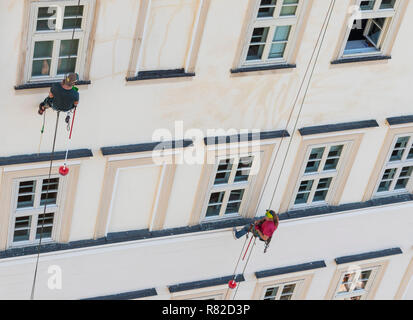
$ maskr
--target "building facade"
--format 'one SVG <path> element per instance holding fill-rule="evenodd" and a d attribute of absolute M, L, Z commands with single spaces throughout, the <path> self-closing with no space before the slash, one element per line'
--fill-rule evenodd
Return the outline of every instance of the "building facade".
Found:
<path fill-rule="evenodd" d="M 279 299 L 413 299 L 413 178 L 413 90 L 413 66 L 410 62 L 410 40 L 413 27 L 413 7 L 409 0 L 54 0 L 3 0 L 0 4 L 2 31 L 0 127 L 0 299 Z M 39 103 L 45 98 L 52 83 L 61 80 L 67 72 L 78 72 L 80 100 L 70 141 L 64 117 L 49 109 L 43 118 L 36 113 Z M 266 253 L 259 240 L 244 260 L 237 262 L 244 253 L 245 239 L 235 241 L 231 231 L 263 216 L 267 208 L 280 213 L 280 224 Z M 58 168 L 64 164 L 67 149 L 68 176 L 59 175 Z M 229 291 L 227 283 L 236 275 L 237 288 Z"/>

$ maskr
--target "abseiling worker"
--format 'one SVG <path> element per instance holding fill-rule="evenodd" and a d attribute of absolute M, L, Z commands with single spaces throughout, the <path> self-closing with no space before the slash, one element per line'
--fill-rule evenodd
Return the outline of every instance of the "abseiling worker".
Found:
<path fill-rule="evenodd" d="M 267 210 L 265 216 L 261 219 L 254 222 L 253 224 L 249 224 L 243 227 L 241 230 L 237 231 L 235 227 L 233 229 L 233 235 L 236 240 L 251 232 L 253 233 L 254 237 L 258 237 L 262 241 L 266 242 L 270 240 L 273 234 L 278 227 L 279 222 L 279 218 L 277 214 L 272 210 Z"/>
<path fill-rule="evenodd" d="M 76 88 L 73 87 L 78 79 L 78 75 L 75 73 L 68 73 L 65 77 L 61 83 L 57 83 L 53 84 L 50 90 L 49 95 L 41 104 L 40 102 L 38 113 L 41 115 L 50 107 L 56 111 L 69 112 L 77 106 L 79 101 L 79 94 Z"/>

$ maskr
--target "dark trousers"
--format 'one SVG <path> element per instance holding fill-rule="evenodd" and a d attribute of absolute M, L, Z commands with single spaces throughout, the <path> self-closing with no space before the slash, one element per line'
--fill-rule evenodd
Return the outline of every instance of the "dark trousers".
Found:
<path fill-rule="evenodd" d="M 235 232 L 235 237 L 238 239 L 244 236 L 248 233 L 251 226 L 251 224 L 249 224 L 245 226 L 240 230 Z"/>
<path fill-rule="evenodd" d="M 266 241 L 262 239 L 261 238 L 258 233 L 254 230 L 254 226 L 251 226 L 251 224 L 249 224 L 245 226 L 240 230 L 235 232 L 235 237 L 238 239 L 246 235 L 250 230 L 251 228 L 251 232 L 253 236 L 258 238 L 261 241 Z"/>

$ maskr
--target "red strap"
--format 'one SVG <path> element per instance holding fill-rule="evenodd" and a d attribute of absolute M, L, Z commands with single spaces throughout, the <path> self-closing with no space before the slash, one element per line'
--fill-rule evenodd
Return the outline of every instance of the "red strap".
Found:
<path fill-rule="evenodd" d="M 72 120 L 70 132 L 69 137 L 69 139 L 71 139 L 73 126 L 75 118 L 76 111 L 76 107 L 75 107 Z"/>

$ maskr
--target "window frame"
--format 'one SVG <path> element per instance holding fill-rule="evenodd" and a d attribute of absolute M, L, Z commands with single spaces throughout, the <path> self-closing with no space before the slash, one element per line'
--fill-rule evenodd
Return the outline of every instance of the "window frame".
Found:
<path fill-rule="evenodd" d="M 351 300 L 351 298 L 360 296 L 362 298 L 359 300 L 366 300 L 375 282 L 378 273 L 381 266 L 377 266 L 375 267 L 368 267 L 360 268 L 356 270 L 346 270 L 342 271 L 337 285 L 335 291 L 333 300 Z M 339 291 L 344 279 L 345 275 L 355 273 L 355 279 L 349 283 L 351 283 L 349 292 L 344 292 L 340 293 Z M 362 272 L 366 271 L 371 271 L 371 275 L 369 277 L 365 288 L 360 290 L 355 290 L 357 282 L 361 281 L 360 277 Z"/>
<path fill-rule="evenodd" d="M 276 5 L 274 12 L 273 17 L 268 17 L 258 18 L 258 12 L 261 4 L 261 0 L 256 0 L 251 11 L 252 11 L 243 41 L 238 67 L 249 67 L 262 66 L 281 65 L 291 63 L 294 49 L 296 46 L 298 35 L 302 21 L 303 11 L 304 13 L 308 4 L 305 0 L 298 0 L 298 4 L 296 12 L 294 16 L 279 17 L 279 14 L 283 5 L 283 0 L 277 0 L 281 3 Z M 255 28 L 264 28 L 266 27 L 270 28 L 269 29 L 263 53 L 263 57 L 267 56 L 267 59 L 253 60 L 249 61 L 246 59 L 251 42 L 252 35 Z M 282 58 L 278 58 L 268 59 L 268 54 L 272 45 L 276 27 L 280 26 L 291 26 L 285 50 Z"/>
<path fill-rule="evenodd" d="M 289 205 L 289 209 L 297 210 L 304 208 L 324 206 L 330 204 L 331 200 L 334 196 L 334 191 L 337 185 L 337 181 L 340 177 L 342 169 L 352 147 L 353 141 L 351 140 L 343 140 L 345 141 L 329 142 L 328 143 L 312 144 L 308 145 L 304 156 L 298 176 Z M 332 146 L 343 145 L 340 157 L 335 170 L 319 170 L 316 172 L 305 173 L 306 166 L 309 161 L 309 157 L 313 149 L 324 147 L 325 149 L 322 156 L 319 167 L 324 167 L 327 158 Z M 312 202 L 314 195 L 317 190 L 317 186 L 321 178 L 332 178 L 325 200 L 323 201 Z M 312 180 L 314 181 L 311 188 L 309 196 L 305 204 L 295 204 L 297 194 L 302 182 Z"/>
<path fill-rule="evenodd" d="M 249 175 L 248 180 L 241 182 L 233 182 L 238 168 L 239 160 L 244 157 L 254 156 L 253 162 L 250 168 L 250 171 L 254 171 L 257 165 L 260 165 L 261 152 L 243 152 L 245 153 L 222 155 L 220 155 L 215 158 L 215 162 L 207 189 L 207 195 L 205 198 L 204 204 L 202 208 L 201 221 L 207 222 L 225 219 L 230 219 L 236 217 L 243 216 L 244 213 L 249 201 L 250 190 L 253 186 L 256 177 L 258 173 L 254 175 Z M 227 159 L 236 159 L 232 165 L 231 173 L 229 178 L 230 184 L 214 185 L 215 180 L 220 161 Z M 211 194 L 216 192 L 225 192 L 219 215 L 207 217 L 206 215 Z M 232 190 L 237 190 L 242 188 L 244 191 L 238 213 L 224 214 L 228 204 L 228 200 Z"/>
<path fill-rule="evenodd" d="M 40 204 L 41 191 L 43 180 L 48 179 L 48 175 L 41 175 L 41 176 L 17 178 L 13 180 L 12 187 L 10 219 L 9 220 L 9 230 L 7 243 L 7 247 L 15 248 L 16 247 L 22 247 L 39 244 L 41 241 L 36 239 L 36 229 L 38 225 L 37 223 L 38 216 L 43 214 L 45 206 Z M 62 206 L 66 180 L 62 177 L 56 174 L 52 174 L 50 179 L 59 178 L 59 183 L 57 193 L 56 204 L 46 206 L 46 213 L 54 213 L 54 214 L 51 238 L 42 238 L 42 243 L 53 243 L 59 238 L 60 232 Z M 19 186 L 20 182 L 24 182 L 26 181 L 36 181 L 34 197 L 34 203 L 33 207 L 17 209 L 17 201 L 19 194 Z M 18 217 L 22 217 L 27 216 L 33 217 L 31 219 L 30 235 L 28 236 L 33 240 L 29 240 L 14 242 L 15 220 Z M 35 216 L 37 219 L 33 219 Z"/>
<path fill-rule="evenodd" d="M 57 75 L 57 68 L 59 57 L 60 42 L 63 40 L 71 40 L 73 35 L 73 27 L 65 31 L 58 28 L 62 26 L 63 20 L 64 8 L 67 6 L 77 6 L 78 0 L 51 1 L 46 0 L 30 2 L 28 26 L 27 47 L 25 60 L 24 83 L 37 83 L 61 80 L 64 78 L 64 74 Z M 79 39 L 78 48 L 76 58 L 75 72 L 79 74 L 80 79 L 84 78 L 88 47 L 89 47 L 89 39 L 93 23 L 93 17 L 95 5 L 95 0 L 80 0 L 80 5 L 83 5 L 83 15 L 80 29 L 76 29 L 74 33 L 74 40 Z M 33 60 L 34 49 L 35 43 L 40 41 L 53 41 L 52 53 L 50 67 L 49 75 L 41 76 L 32 76 Z M 59 8 L 56 14 L 57 16 L 56 31 L 36 31 L 37 19 L 37 14 L 40 7 L 50 7 L 55 6 Z"/>
<path fill-rule="evenodd" d="M 280 297 L 285 286 L 294 284 L 295 286 L 290 300 L 296 300 L 296 298 L 300 295 L 305 279 L 298 279 L 300 280 L 287 281 L 283 281 L 272 284 L 264 285 L 261 291 L 260 300 L 281 300 Z M 277 293 L 275 297 L 275 299 L 265 299 L 265 295 L 267 290 L 271 288 L 275 288 L 278 287 Z"/>
<path fill-rule="evenodd" d="M 337 298 L 336 297 L 337 291 L 341 283 L 344 274 L 350 272 L 359 270 L 374 269 L 376 270 L 373 281 L 369 285 L 368 290 L 365 290 L 363 300 L 369 300 L 374 298 L 379 287 L 382 281 L 384 275 L 387 269 L 390 260 L 387 256 L 386 258 L 379 258 L 368 260 L 362 260 L 338 265 L 334 274 L 330 282 L 330 284 L 325 297 L 326 300 L 333 300 L 337 299 L 340 300 L 351 296 L 351 294 L 345 297 L 343 295 Z M 356 296 L 361 294 L 353 294 Z"/>
<path fill-rule="evenodd" d="M 413 159 L 407 159 L 409 152 L 413 147 L 413 133 L 399 133 L 394 136 L 390 145 L 390 148 L 388 148 L 387 154 L 374 187 L 373 194 L 373 198 L 378 198 L 385 197 L 393 195 L 409 193 L 413 193 L 413 173 L 412 173 L 406 186 L 406 188 L 398 190 L 393 189 L 395 184 L 400 177 L 400 173 L 403 168 L 409 166 L 413 167 Z M 397 161 L 390 161 L 390 158 L 395 148 L 395 145 L 400 137 L 409 137 L 409 140 L 403 155 L 402 159 Z M 390 191 L 378 192 L 378 189 L 383 179 L 384 172 L 389 169 L 393 169 L 394 167 L 396 170 L 396 174 L 390 186 Z"/>
<path fill-rule="evenodd" d="M 392 33 L 394 28 L 395 22 L 397 19 L 401 1 L 397 0 L 393 9 L 379 9 L 383 0 L 376 0 L 373 9 L 369 10 L 357 10 L 354 18 L 349 17 L 352 21 L 351 25 L 353 25 L 355 20 L 363 20 L 368 19 L 367 24 L 363 33 L 368 34 L 369 30 L 371 30 L 372 20 L 378 18 L 386 18 L 383 28 L 384 32 L 381 33 L 378 42 L 381 45 L 375 46 L 378 51 L 345 54 L 345 51 L 352 28 L 346 26 L 343 40 L 339 50 L 338 57 L 340 59 L 362 57 L 381 56 L 385 55 L 388 51 L 393 37 Z M 356 0 L 355 5 L 360 8 L 360 5 L 363 0 Z M 346 24 L 349 22 L 346 18 Z"/>

